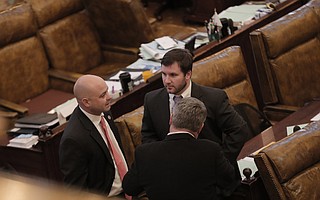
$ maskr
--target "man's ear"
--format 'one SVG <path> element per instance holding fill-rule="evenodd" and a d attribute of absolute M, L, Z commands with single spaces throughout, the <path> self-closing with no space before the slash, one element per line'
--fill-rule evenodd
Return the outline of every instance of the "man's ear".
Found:
<path fill-rule="evenodd" d="M 82 101 L 82 103 L 85 107 L 89 107 L 90 105 L 89 99 L 85 98 L 84 98 L 80 101 Z"/>
<path fill-rule="evenodd" d="M 185 76 L 186 79 L 190 80 L 192 75 L 192 71 L 191 70 L 187 72 Z"/>
<path fill-rule="evenodd" d="M 198 131 L 198 135 L 199 135 L 204 126 L 204 123 L 202 123 L 202 124 Z"/>

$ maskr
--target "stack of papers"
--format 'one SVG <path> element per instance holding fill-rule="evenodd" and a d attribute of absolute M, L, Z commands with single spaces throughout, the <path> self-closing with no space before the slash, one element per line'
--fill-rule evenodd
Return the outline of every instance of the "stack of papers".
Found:
<path fill-rule="evenodd" d="M 174 48 L 180 48 L 184 49 L 185 42 L 184 44 L 184 42 L 171 39 L 168 41 L 165 35 L 165 38 L 158 38 L 150 43 L 142 44 L 141 45 L 139 49 L 140 49 L 140 54 L 139 54 L 143 59 L 148 60 L 161 60 L 163 57 L 165 53 Z M 174 45 L 171 41 L 170 43 L 171 40 L 174 41 Z M 160 43 L 160 44 L 158 43 L 159 41 Z"/>
<path fill-rule="evenodd" d="M 266 6 L 264 5 L 244 4 L 242 4 L 242 5 L 230 7 L 223 11 L 218 15 L 220 19 L 223 18 L 232 19 L 234 23 L 234 26 L 240 28 L 248 21 L 249 21 L 255 18 L 257 12 L 261 9 L 266 8 Z"/>
<path fill-rule="evenodd" d="M 8 145 L 6 146 L 22 148 L 26 148 L 27 149 L 32 147 L 33 145 L 37 144 L 38 140 L 38 136 L 30 134 L 22 134 L 10 140 Z"/>

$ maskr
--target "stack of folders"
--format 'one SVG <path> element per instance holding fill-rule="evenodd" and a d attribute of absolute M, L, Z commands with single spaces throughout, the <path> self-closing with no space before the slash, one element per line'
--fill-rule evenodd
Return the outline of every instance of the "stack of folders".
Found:
<path fill-rule="evenodd" d="M 44 113 L 39 113 L 35 114 L 32 114 L 22 118 L 16 120 L 16 122 L 13 129 L 9 130 L 9 133 L 14 134 L 38 134 L 39 130 L 42 126 L 47 126 L 50 128 L 52 128 L 59 124 L 58 123 L 59 121 L 56 113 L 52 114 Z"/>
<path fill-rule="evenodd" d="M 33 145 L 37 144 L 38 140 L 38 136 L 30 134 L 22 134 L 10 140 L 8 145 L 7 146 L 15 147 L 20 148 L 25 148 L 27 149 L 32 147 Z"/>

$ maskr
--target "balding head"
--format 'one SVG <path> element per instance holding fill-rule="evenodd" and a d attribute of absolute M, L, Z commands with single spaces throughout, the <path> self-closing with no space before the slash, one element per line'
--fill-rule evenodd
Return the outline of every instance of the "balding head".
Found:
<path fill-rule="evenodd" d="M 105 81 L 100 77 L 99 76 L 91 75 L 83 75 L 75 83 L 73 91 L 76 98 L 80 107 L 87 111 L 88 112 L 94 114 L 99 114 L 100 111 L 96 110 L 96 106 L 95 104 L 100 103 L 95 101 L 94 102 L 95 98 L 100 98 L 107 101 L 106 104 L 109 104 L 111 99 L 109 95 L 108 94 L 108 88 Z M 101 112 L 106 111 L 104 108 Z"/>
<path fill-rule="evenodd" d="M 73 91 L 75 96 L 78 100 L 92 95 L 92 93 L 94 93 L 96 87 L 100 84 L 106 84 L 102 78 L 98 76 L 92 75 L 83 75 L 77 80 L 74 86 Z"/>

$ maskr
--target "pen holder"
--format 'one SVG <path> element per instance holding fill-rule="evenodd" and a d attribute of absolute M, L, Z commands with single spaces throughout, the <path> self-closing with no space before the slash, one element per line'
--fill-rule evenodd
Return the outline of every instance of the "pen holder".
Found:
<path fill-rule="evenodd" d="M 123 93 L 123 94 L 129 92 L 131 90 L 132 90 L 133 85 L 132 83 L 131 76 L 129 72 L 123 72 L 125 73 L 121 73 L 119 76 L 120 82 L 122 87 Z"/>

